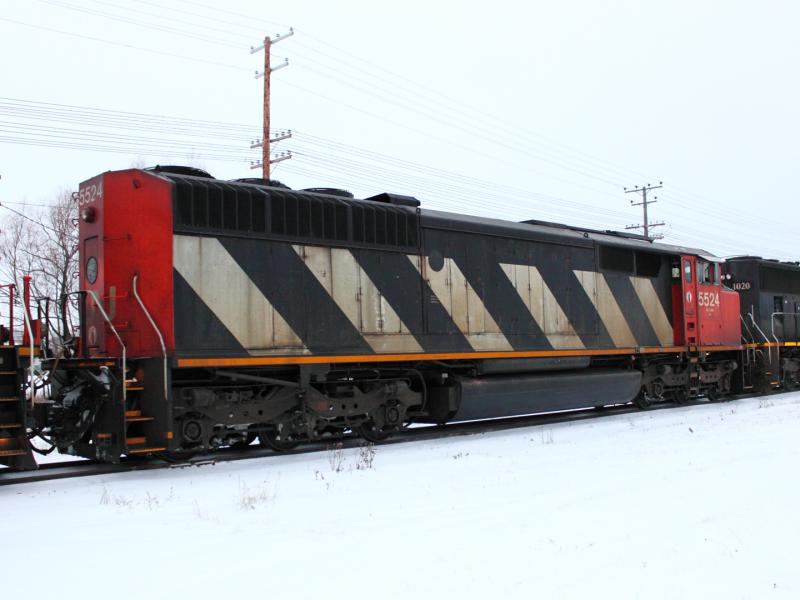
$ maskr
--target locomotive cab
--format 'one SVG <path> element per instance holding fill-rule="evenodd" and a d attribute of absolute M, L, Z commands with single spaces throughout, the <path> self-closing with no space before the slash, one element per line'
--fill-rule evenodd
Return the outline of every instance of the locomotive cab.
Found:
<path fill-rule="evenodd" d="M 720 262 L 714 258 L 685 255 L 673 264 L 673 305 L 675 328 L 675 345 L 700 346 L 738 346 L 740 337 L 739 324 L 739 298 L 738 294 L 722 285 Z"/>

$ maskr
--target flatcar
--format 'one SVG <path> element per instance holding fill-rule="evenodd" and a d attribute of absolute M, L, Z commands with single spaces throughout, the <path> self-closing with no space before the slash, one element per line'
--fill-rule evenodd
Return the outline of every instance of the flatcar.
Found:
<path fill-rule="evenodd" d="M 180 455 L 259 441 L 277 450 L 354 433 L 374 443 L 413 423 L 444 423 L 634 402 L 643 407 L 662 400 L 681 402 L 700 395 L 715 399 L 749 385 L 741 371 L 745 359 L 740 298 L 723 277 L 724 262 L 701 250 L 656 243 L 642 236 L 586 229 L 532 220 L 518 223 L 425 209 L 416 198 L 388 193 L 362 199 L 331 189 L 293 190 L 260 180 L 223 181 L 191 168 L 157 167 L 104 173 L 80 185 L 80 333 L 66 355 L 49 356 L 47 339 L 37 340 L 50 374 L 49 400 L 37 403 L 30 417 L 32 430 L 42 432 L 62 452 L 109 461 L 128 455 Z"/>

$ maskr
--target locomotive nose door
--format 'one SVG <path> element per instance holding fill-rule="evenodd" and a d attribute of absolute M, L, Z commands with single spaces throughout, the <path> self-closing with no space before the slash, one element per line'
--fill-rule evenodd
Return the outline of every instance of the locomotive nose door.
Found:
<path fill-rule="evenodd" d="M 98 236 L 93 236 L 85 239 L 83 244 L 82 267 L 81 271 L 83 279 L 81 285 L 82 289 L 95 291 L 99 297 L 103 298 L 103 274 L 100 268 L 100 262 Z M 102 318 L 90 295 L 86 300 L 86 321 L 83 325 L 81 334 L 83 347 L 91 354 L 95 354 L 104 350 L 105 343 L 104 336 L 105 331 Z"/>
<path fill-rule="evenodd" d="M 697 318 L 697 296 L 696 279 L 694 275 L 696 271 L 696 259 L 692 256 L 683 256 L 681 260 L 682 270 L 682 274 L 681 278 L 684 332 L 684 342 L 688 345 L 693 345 L 697 344 L 698 337 Z"/>

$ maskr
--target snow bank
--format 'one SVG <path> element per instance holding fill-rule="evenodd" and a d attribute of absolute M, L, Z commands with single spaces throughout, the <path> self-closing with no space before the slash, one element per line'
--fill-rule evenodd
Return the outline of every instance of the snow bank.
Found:
<path fill-rule="evenodd" d="M 264 598 L 290 593 L 293 598 L 330 597 L 548 598 L 629 597 L 654 598 L 800 598 L 796 543 L 799 538 L 800 393 L 727 403 L 659 411 L 421 443 L 338 451 L 0 488 L 0 516 L 6 542 L 2 547 L 2 588 L 9 597 L 45 588 L 60 598 L 84 598 L 102 593 L 113 597 L 210 597 L 212 593 Z"/>

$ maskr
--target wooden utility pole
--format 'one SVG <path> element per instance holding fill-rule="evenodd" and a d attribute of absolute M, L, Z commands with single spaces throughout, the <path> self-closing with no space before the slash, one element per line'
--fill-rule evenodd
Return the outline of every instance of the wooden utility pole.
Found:
<path fill-rule="evenodd" d="M 270 89 L 271 71 L 270 62 L 272 41 L 269 37 L 265 37 L 263 42 L 264 46 L 264 82 L 263 101 L 262 168 L 262 175 L 263 179 L 268 181 L 270 178 Z"/>
<path fill-rule="evenodd" d="M 635 203 L 634 201 L 630 201 L 632 206 L 643 206 L 643 223 L 639 225 L 631 225 L 626 227 L 626 230 L 639 229 L 643 229 L 644 237 L 651 239 L 660 239 L 664 235 L 656 235 L 651 238 L 650 231 L 653 228 L 665 225 L 665 222 L 650 223 L 648 217 L 648 205 L 655 203 L 657 201 L 657 197 L 651 200 L 647 199 L 647 191 L 654 190 L 663 187 L 662 182 L 657 185 L 652 187 L 649 183 L 641 187 L 638 186 L 630 190 L 623 188 L 626 193 L 642 193 L 642 202 Z"/>
<path fill-rule="evenodd" d="M 264 180 L 269 180 L 271 163 L 291 158 L 291 154 L 284 154 L 280 159 L 272 160 L 270 148 L 271 142 L 276 142 L 291 136 L 290 134 L 280 136 L 274 140 L 270 138 L 270 87 L 271 73 L 289 65 L 287 58 L 284 63 L 275 67 L 271 67 L 271 46 L 276 43 L 295 34 L 291 27 L 288 34 L 278 34 L 273 38 L 265 37 L 262 45 L 256 48 L 251 47 L 251 54 L 264 50 L 264 71 L 255 73 L 256 78 L 264 77 L 263 100 L 263 126 L 262 141 L 251 144 L 251 148 L 262 146 L 262 159 L 260 163 L 253 164 L 252 168 L 262 167 L 262 176 Z"/>

